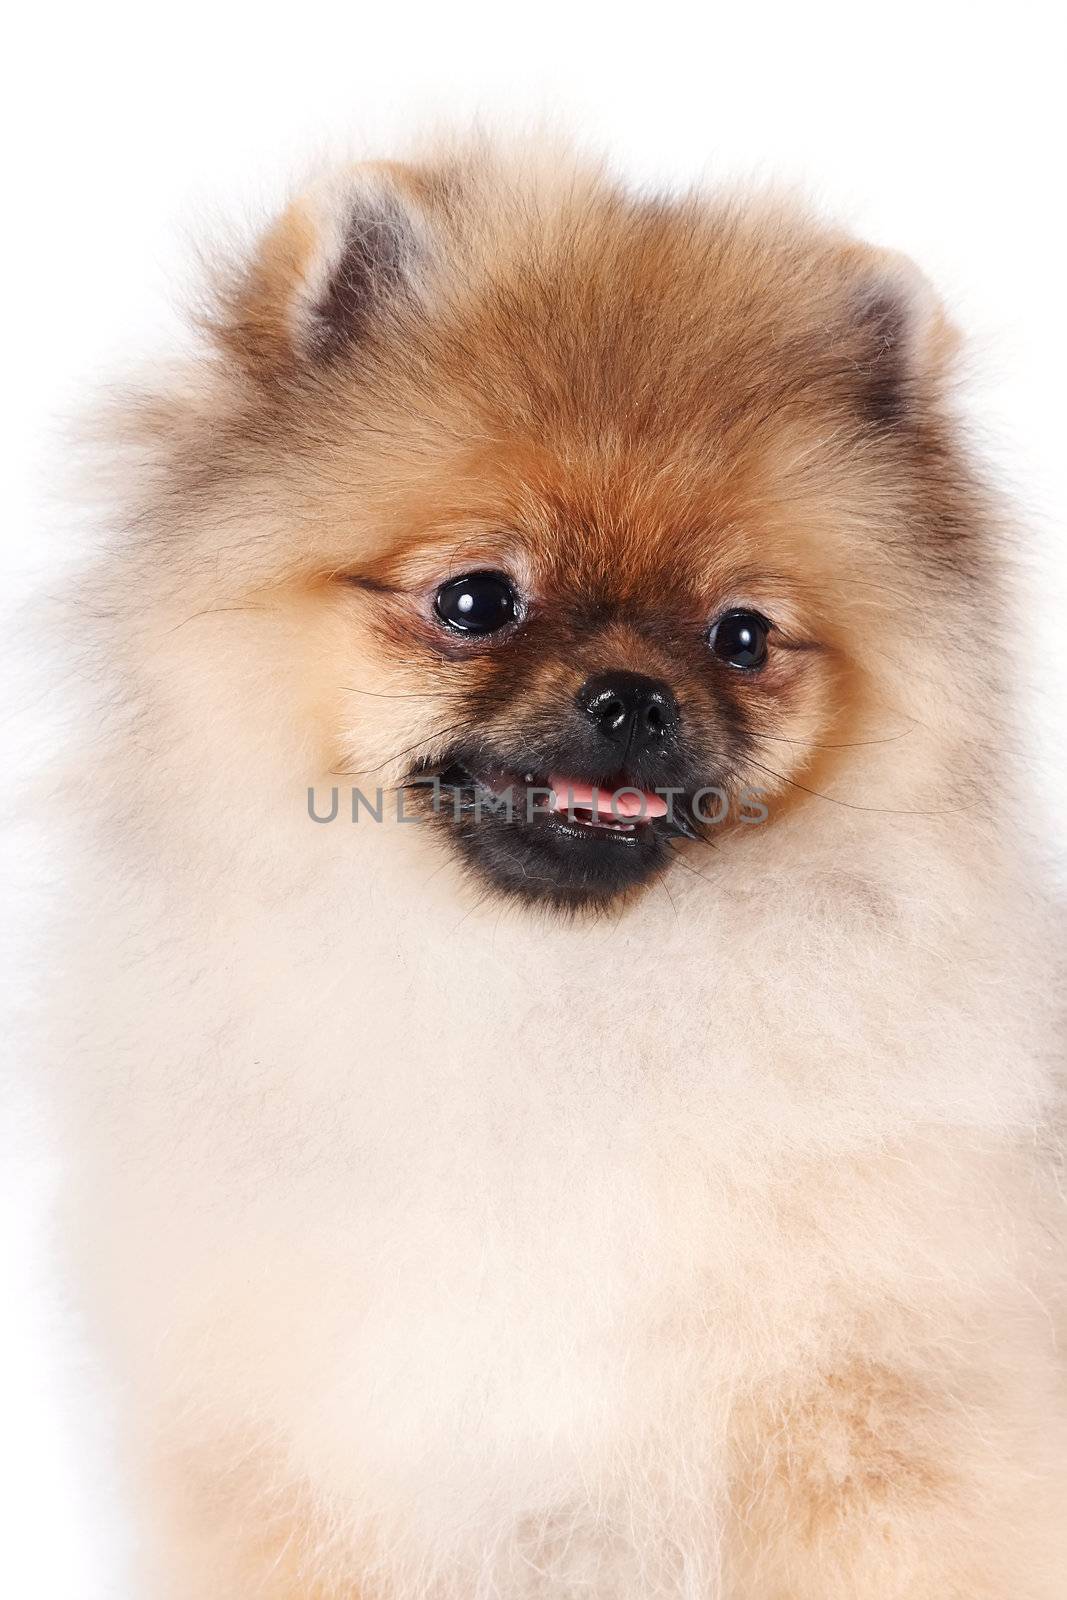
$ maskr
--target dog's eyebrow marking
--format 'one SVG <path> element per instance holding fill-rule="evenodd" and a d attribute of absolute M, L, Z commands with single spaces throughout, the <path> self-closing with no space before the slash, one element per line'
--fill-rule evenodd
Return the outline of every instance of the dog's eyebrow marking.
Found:
<path fill-rule="evenodd" d="M 373 593 L 387 594 L 392 595 L 402 592 L 398 586 L 369 575 L 354 573 L 346 573 L 341 575 L 341 581 L 351 586 L 360 588 Z"/>
<path fill-rule="evenodd" d="M 823 641 L 806 637 L 786 636 L 778 629 L 775 634 L 775 643 L 778 648 L 794 652 L 820 652 L 829 653 L 832 647 Z"/>

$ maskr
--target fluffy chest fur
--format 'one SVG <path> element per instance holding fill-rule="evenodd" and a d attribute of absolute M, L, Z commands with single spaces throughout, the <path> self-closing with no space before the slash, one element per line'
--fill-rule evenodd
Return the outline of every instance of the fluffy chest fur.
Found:
<path fill-rule="evenodd" d="M 106 940 L 91 1003 L 115 1040 L 88 1080 L 103 1160 L 91 1184 L 110 1193 L 115 1245 L 101 1263 L 140 1377 L 159 1405 L 160 1353 L 147 1328 L 165 1325 L 163 1416 L 184 1450 L 253 1462 L 264 1509 L 322 1485 L 348 1507 L 337 1539 L 370 1539 L 391 1581 L 517 1583 L 528 1564 L 564 1587 L 651 1561 L 664 1594 L 716 1571 L 741 1418 L 862 1359 L 917 1370 L 931 1383 L 949 1347 L 1016 1282 L 1021 1253 L 1006 1216 L 1033 1179 L 1013 1153 L 1048 1088 L 1018 1049 L 1032 1022 L 1011 1005 L 987 921 L 958 875 L 950 910 L 905 922 L 902 885 L 880 881 L 832 824 L 833 850 L 798 867 L 788 840 L 764 865 L 680 883 L 626 926 L 548 928 L 470 901 L 397 833 L 347 837 L 343 854 L 305 817 L 290 835 L 304 875 L 233 889 L 190 897 L 186 882 L 145 884 L 139 938 L 154 952 L 134 990 Z M 954 950 L 969 948 L 965 979 L 935 953 L 951 929 Z M 928 1282 L 931 1261 L 952 1261 L 951 1282 Z"/>

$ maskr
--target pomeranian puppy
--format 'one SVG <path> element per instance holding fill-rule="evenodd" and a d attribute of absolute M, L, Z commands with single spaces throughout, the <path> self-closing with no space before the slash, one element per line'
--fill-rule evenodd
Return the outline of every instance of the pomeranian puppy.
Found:
<path fill-rule="evenodd" d="M 120 1396 L 129 1482 L 140 1503 L 142 1595 L 164 1600 L 1062 1600 L 1067 1593 L 1067 1433 L 1053 943 L 1015 810 L 1013 674 L 1028 640 L 1003 585 L 1005 518 L 963 446 L 951 399 L 954 335 L 920 273 L 777 200 L 634 194 L 581 160 L 463 149 L 338 171 L 297 198 L 214 294 L 198 353 L 148 377 L 106 421 L 121 494 L 75 601 L 94 699 L 77 768 L 81 835 L 52 1040 L 73 1155 L 68 1228 Z"/>

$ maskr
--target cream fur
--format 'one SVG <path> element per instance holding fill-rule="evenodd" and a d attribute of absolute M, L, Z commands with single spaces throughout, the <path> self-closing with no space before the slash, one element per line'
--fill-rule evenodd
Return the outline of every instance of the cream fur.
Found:
<path fill-rule="evenodd" d="M 921 636 L 885 645 L 884 696 L 860 734 L 894 741 L 855 751 L 834 793 L 901 814 L 851 809 L 814 798 L 673 873 L 615 921 L 566 923 L 472 891 L 429 828 L 344 822 L 346 784 L 317 743 L 326 689 L 352 643 L 342 603 L 315 604 L 280 585 L 255 590 L 254 610 L 234 611 L 256 543 L 283 526 L 294 490 L 174 512 L 185 543 L 151 544 L 152 560 L 118 547 L 91 580 L 99 623 L 92 740 L 80 763 L 84 847 L 72 886 L 65 938 L 73 954 L 56 981 L 58 1079 L 73 1151 L 71 1242 L 126 1399 L 130 1480 L 144 1497 L 144 1594 L 154 1600 L 1062 1600 L 1067 1593 L 1067 1410 L 1055 1322 L 1062 1314 L 1063 1220 L 1056 1170 L 1055 975 L 1049 930 L 1005 801 L 989 806 L 1002 712 L 990 697 L 982 642 L 989 590 L 951 584 L 942 604 L 963 622 L 947 655 Z M 401 745 L 397 713 L 347 705 L 346 750 L 367 747 L 361 717 L 388 716 L 375 751 Z M 307 819 L 307 783 L 341 786 L 341 821 L 318 827 Z M 209 415 L 219 380 L 200 372 L 176 383 Z"/>

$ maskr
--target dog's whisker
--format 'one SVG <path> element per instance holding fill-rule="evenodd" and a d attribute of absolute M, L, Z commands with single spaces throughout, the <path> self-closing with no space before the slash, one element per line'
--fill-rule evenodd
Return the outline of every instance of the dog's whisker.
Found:
<path fill-rule="evenodd" d="M 389 694 L 377 691 L 369 691 L 355 686 L 340 685 L 342 692 L 359 695 L 365 697 L 394 701 L 399 700 L 432 701 L 440 700 L 445 692 L 411 693 Z"/>
<path fill-rule="evenodd" d="M 762 732 L 758 734 L 759 740 L 800 747 L 831 751 L 836 750 L 853 750 L 895 743 L 913 733 L 915 728 L 909 728 L 892 735 L 864 740 L 837 743 L 800 739 L 794 739 Z"/>
<path fill-rule="evenodd" d="M 331 769 L 331 776 L 366 777 L 374 774 L 412 754 L 416 750 L 426 745 L 447 737 L 463 728 L 469 729 L 470 725 L 465 719 L 445 727 L 434 730 L 405 748 L 395 752 L 376 765 L 365 769 Z"/>
<path fill-rule="evenodd" d="M 969 808 L 961 805 L 930 810 L 915 808 L 900 808 L 864 805 L 826 794 L 749 757 L 749 763 L 764 773 L 810 796 L 855 812 L 892 816 L 906 816 L 930 818 L 957 814 Z"/>

